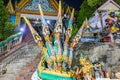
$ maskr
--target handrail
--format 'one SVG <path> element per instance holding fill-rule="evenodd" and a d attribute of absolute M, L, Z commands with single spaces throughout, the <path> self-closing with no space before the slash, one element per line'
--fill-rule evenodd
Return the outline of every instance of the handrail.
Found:
<path fill-rule="evenodd" d="M 23 34 L 20 32 L 16 34 L 9 37 L 5 40 L 0 42 L 0 47 L 1 47 L 13 40 L 17 37 L 21 36 Z"/>

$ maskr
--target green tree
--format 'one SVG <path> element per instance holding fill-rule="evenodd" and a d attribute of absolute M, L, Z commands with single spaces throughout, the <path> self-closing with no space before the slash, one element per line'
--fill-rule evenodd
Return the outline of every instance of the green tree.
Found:
<path fill-rule="evenodd" d="M 97 5 L 98 4 L 98 0 L 87 0 L 88 5 L 91 7 L 93 7 Z"/>
<path fill-rule="evenodd" d="M 119 5 L 120 5 L 120 0 L 113 0 Z"/>
<path fill-rule="evenodd" d="M 84 0 L 81 6 L 80 7 L 80 8 L 77 19 L 78 24 L 76 24 L 80 27 L 85 19 L 85 18 L 89 18 L 88 19 L 93 16 L 93 14 L 98 7 L 102 5 L 105 1 L 103 0 Z"/>
<path fill-rule="evenodd" d="M 0 41 L 4 40 L 5 39 L 11 35 L 15 33 L 15 25 L 12 23 L 10 23 L 7 17 L 8 14 L 7 13 L 5 6 L 4 7 L 3 2 L 4 1 L 0 0 Z"/>
<path fill-rule="evenodd" d="M 78 28 L 76 24 L 73 24 L 73 28 L 71 29 L 73 29 L 71 35 L 72 33 L 71 38 L 75 36 L 75 35 L 78 31 Z"/>
<path fill-rule="evenodd" d="M 93 14 L 96 8 L 94 7 L 90 7 L 88 4 L 87 0 L 84 0 L 80 8 L 80 10 L 78 14 L 77 20 L 78 24 L 77 23 L 78 27 L 80 27 L 87 16 L 88 20 Z"/>
<path fill-rule="evenodd" d="M 7 21 L 8 22 L 5 22 L 4 32 L 3 36 L 5 36 L 3 38 L 5 39 L 13 34 L 15 34 L 16 33 L 15 28 L 15 24 L 13 23 L 11 23 Z"/>
<path fill-rule="evenodd" d="M 7 16 L 5 8 L 3 4 L 3 2 L 4 1 L 0 0 L 0 41 L 3 40 L 3 36 L 5 24 L 6 20 L 7 20 L 6 16 Z"/>
<path fill-rule="evenodd" d="M 106 1 L 104 0 L 87 0 L 88 5 L 91 7 L 96 7 L 96 8 L 101 5 Z"/>

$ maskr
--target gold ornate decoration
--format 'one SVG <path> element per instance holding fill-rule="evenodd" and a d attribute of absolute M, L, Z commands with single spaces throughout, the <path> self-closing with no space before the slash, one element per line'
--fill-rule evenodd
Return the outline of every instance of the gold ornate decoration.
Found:
<path fill-rule="evenodd" d="M 8 5 L 7 3 L 6 9 L 11 13 L 9 14 L 14 14 L 15 12 L 15 11 L 12 4 L 11 0 L 9 0 Z"/>
<path fill-rule="evenodd" d="M 68 6 L 65 13 L 68 14 L 72 13 L 72 11 L 70 7 L 71 6 Z"/>
<path fill-rule="evenodd" d="M 24 9 L 29 3 L 30 5 L 30 1 L 32 0 L 21 0 L 16 6 L 16 25 L 19 25 L 20 21 L 20 14 L 22 13 L 31 14 L 35 14 L 39 15 L 39 11 L 31 10 L 26 10 Z M 50 6 L 56 10 L 55 12 L 44 12 L 44 15 L 57 16 L 58 10 L 58 2 L 55 0 L 47 0 L 50 2 Z"/>

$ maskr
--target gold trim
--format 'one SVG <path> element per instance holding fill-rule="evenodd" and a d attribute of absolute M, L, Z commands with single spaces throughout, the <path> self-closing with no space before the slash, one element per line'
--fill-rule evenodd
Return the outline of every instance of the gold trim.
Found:
<path fill-rule="evenodd" d="M 30 3 L 30 0 L 22 0 L 17 4 L 19 5 L 16 5 L 17 10 L 18 9 L 22 9 L 22 8 Z"/>
<path fill-rule="evenodd" d="M 58 0 L 53 0 L 56 6 L 57 6 L 60 4 L 56 1 Z"/>
<path fill-rule="evenodd" d="M 31 0 L 21 0 L 16 6 L 16 25 L 19 25 L 20 21 L 20 14 L 24 13 L 25 14 L 35 14 L 39 15 L 39 11 L 31 10 L 27 10 L 23 9 L 26 8 L 24 7 L 30 4 Z M 50 6 L 56 10 L 55 12 L 44 12 L 43 11 L 44 15 L 48 15 L 57 16 L 58 10 L 58 5 L 56 4 L 58 4 L 56 0 L 47 0 L 50 2 Z"/>
<path fill-rule="evenodd" d="M 20 12 L 16 12 L 16 25 L 19 25 L 20 23 L 20 15 L 21 13 Z"/>
<path fill-rule="evenodd" d="M 50 2 L 50 6 L 53 8 L 54 8 L 58 11 L 59 8 L 58 7 L 59 3 L 58 5 L 58 1 L 57 3 L 56 0 L 47 0 Z"/>
<path fill-rule="evenodd" d="M 65 13 L 67 14 L 71 14 L 72 12 L 70 7 L 68 6 Z"/>
<path fill-rule="evenodd" d="M 22 9 L 25 13 L 25 11 L 28 12 L 34 12 L 36 10 L 24 10 L 25 7 L 29 4 L 30 4 L 31 0 L 22 0 L 16 7 L 17 9 L 21 11 Z M 50 6 L 56 10 L 56 13 L 58 11 L 58 7 L 53 0 L 47 0 L 50 2 Z M 44 12 L 47 13 L 49 14 L 49 12 Z M 38 12 L 39 12 L 39 11 L 38 10 Z"/>
<path fill-rule="evenodd" d="M 9 9 L 7 10 L 11 9 L 11 12 L 9 13 L 14 14 L 15 12 L 15 11 L 12 4 L 11 0 L 9 0 L 8 5 L 7 3 L 6 9 Z"/>
<path fill-rule="evenodd" d="M 30 14 L 35 14 L 40 15 L 39 12 L 40 11 L 30 10 L 21 10 L 21 13 Z M 50 15 L 57 16 L 57 12 L 44 12 L 43 11 L 44 15 Z"/>
<path fill-rule="evenodd" d="M 29 4 L 30 4 L 30 0 L 25 0 L 27 1 L 22 0 L 16 7 L 17 7 L 20 12 L 21 10 L 21 13 L 36 14 L 39 14 L 39 11 L 31 10 L 27 10 L 23 9 Z M 57 11 L 55 12 L 44 12 L 45 15 L 55 15 L 56 16 L 58 11 L 57 8 L 58 10 L 57 5 L 52 1 L 54 0 L 48 0 L 50 3 L 51 7 L 55 9 Z"/>

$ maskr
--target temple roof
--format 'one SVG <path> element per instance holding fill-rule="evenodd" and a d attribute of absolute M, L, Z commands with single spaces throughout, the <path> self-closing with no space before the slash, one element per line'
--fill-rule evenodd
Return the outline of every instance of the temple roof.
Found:
<path fill-rule="evenodd" d="M 12 4 L 11 0 L 9 0 L 8 5 L 7 3 L 6 9 L 7 9 L 9 13 L 14 14 L 15 12 L 14 8 Z"/>
<path fill-rule="evenodd" d="M 21 1 L 22 0 L 11 0 L 12 5 L 15 10 L 15 5 Z M 4 5 L 7 6 L 10 0 L 4 0 Z"/>
<path fill-rule="evenodd" d="M 58 9 L 58 2 L 55 0 L 21 0 L 16 6 L 16 10 L 22 12 L 20 13 L 24 13 L 27 14 L 25 13 L 30 14 L 39 14 L 38 4 L 41 4 L 41 6 L 45 15 L 57 15 Z"/>
<path fill-rule="evenodd" d="M 68 6 L 65 12 L 67 14 L 73 13 L 72 12 L 71 7 L 69 6 Z"/>
<path fill-rule="evenodd" d="M 58 4 L 59 0 L 5 0 L 4 3 L 4 5 L 8 8 L 12 10 L 12 12 L 9 12 L 13 14 L 13 12 L 16 13 L 14 12 L 19 12 L 23 13 L 27 14 L 25 13 L 32 14 L 39 14 L 38 4 L 41 4 L 42 7 L 45 15 L 57 15 L 58 9 Z M 63 3 L 63 6 L 64 6 L 66 6 L 67 7 L 64 7 L 63 7 L 62 12 L 64 11 L 65 8 L 65 13 L 70 14 L 72 9 L 70 6 L 67 6 L 66 5 L 67 4 L 64 5 L 64 1 Z"/>
<path fill-rule="evenodd" d="M 38 5 L 39 4 L 41 4 L 43 11 L 47 12 L 51 11 L 49 12 L 55 12 L 55 9 L 51 7 L 49 2 L 47 1 L 49 0 L 32 0 L 29 5 L 27 5 L 23 8 L 26 10 L 39 10 Z"/>
<path fill-rule="evenodd" d="M 106 10 L 110 10 L 108 9 L 113 8 L 115 10 L 120 10 L 120 6 L 113 0 L 109 0 L 107 1 L 103 4 L 103 5 L 98 8 L 98 10 L 102 10 L 102 11 Z"/>

